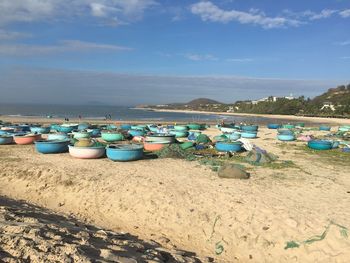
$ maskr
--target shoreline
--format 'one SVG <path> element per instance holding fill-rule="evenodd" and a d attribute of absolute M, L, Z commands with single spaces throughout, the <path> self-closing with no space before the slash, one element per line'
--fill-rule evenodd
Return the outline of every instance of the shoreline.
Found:
<path fill-rule="evenodd" d="M 193 110 L 180 110 L 160 109 L 152 109 L 153 111 L 160 112 L 169 112 L 188 113 L 192 113 L 210 115 L 224 115 L 228 116 L 251 117 L 260 117 L 268 119 L 290 120 L 293 121 L 306 121 L 312 123 L 322 123 L 343 124 L 350 124 L 350 119 L 335 118 L 317 117 L 310 117 L 302 116 L 288 115 L 258 114 L 246 113 L 242 113 L 220 112 L 201 111 Z M 145 110 L 149 110 L 146 108 L 138 108 L 136 109 Z"/>

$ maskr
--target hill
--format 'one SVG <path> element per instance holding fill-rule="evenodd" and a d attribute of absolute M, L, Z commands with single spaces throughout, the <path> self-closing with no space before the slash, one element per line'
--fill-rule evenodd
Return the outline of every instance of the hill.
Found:
<path fill-rule="evenodd" d="M 195 99 L 185 104 L 193 106 L 199 105 L 214 104 L 222 104 L 222 103 L 211 99 L 205 98 L 197 98 L 199 99 Z"/>
<path fill-rule="evenodd" d="M 329 89 L 328 91 L 316 97 L 312 100 L 312 103 L 317 104 L 322 104 L 328 102 L 329 102 L 335 105 L 345 105 L 350 103 L 350 84 L 345 87 L 344 85 Z"/>

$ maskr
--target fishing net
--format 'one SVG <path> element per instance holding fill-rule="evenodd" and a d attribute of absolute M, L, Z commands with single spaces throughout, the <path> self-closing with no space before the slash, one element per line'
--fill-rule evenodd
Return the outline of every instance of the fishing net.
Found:
<path fill-rule="evenodd" d="M 302 241 L 290 241 L 286 242 L 286 245 L 284 249 L 297 248 L 304 244 L 312 244 L 312 243 L 324 240 L 328 233 L 331 226 L 333 225 L 339 228 L 340 235 L 345 238 L 349 237 L 348 236 L 348 230 L 347 228 L 332 221 L 331 221 L 325 229 L 323 233 L 320 235 L 316 235 L 306 240 Z"/>
<path fill-rule="evenodd" d="M 193 152 L 188 150 L 182 149 L 180 144 L 171 144 L 167 146 L 158 151 L 156 151 L 153 153 L 159 157 L 157 158 L 166 158 L 185 159 L 191 161 L 196 159 L 195 155 L 192 153 Z"/>
<path fill-rule="evenodd" d="M 211 142 L 210 138 L 206 135 L 205 134 L 201 134 L 197 136 L 196 141 L 198 143 L 205 143 L 203 144 L 209 143 Z"/>
<path fill-rule="evenodd" d="M 264 164 L 273 162 L 277 160 L 278 158 L 277 156 L 271 153 L 268 153 L 268 152 L 257 147 L 254 147 L 256 148 L 251 151 L 250 151 L 244 159 L 247 162 L 253 165 L 262 165 Z"/>

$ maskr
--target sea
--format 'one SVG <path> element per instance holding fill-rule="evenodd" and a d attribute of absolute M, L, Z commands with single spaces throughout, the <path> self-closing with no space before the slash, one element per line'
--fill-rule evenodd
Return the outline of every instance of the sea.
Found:
<path fill-rule="evenodd" d="M 245 117 L 239 116 L 230 116 L 217 114 L 170 112 L 162 112 L 143 109 L 137 109 L 131 106 L 116 106 L 94 105 L 42 105 L 20 104 L 2 104 L 0 106 L 0 115 L 14 117 L 41 118 L 46 118 L 50 117 L 55 118 L 75 118 L 90 119 L 103 120 L 110 117 L 113 121 L 123 121 L 127 120 L 140 121 L 146 121 L 159 122 L 164 121 L 168 122 L 172 121 L 211 122 L 216 122 L 218 123 L 224 120 L 225 122 L 246 123 L 264 123 L 271 122 L 271 119 L 267 118 L 250 116 Z"/>

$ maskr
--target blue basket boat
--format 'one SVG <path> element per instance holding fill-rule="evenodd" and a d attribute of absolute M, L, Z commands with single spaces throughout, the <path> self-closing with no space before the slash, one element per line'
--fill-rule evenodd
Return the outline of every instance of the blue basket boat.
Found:
<path fill-rule="evenodd" d="M 101 135 L 101 130 L 98 128 L 90 128 L 92 129 L 88 129 L 85 131 L 90 132 L 91 136 L 93 137 L 97 137 Z"/>
<path fill-rule="evenodd" d="M 332 141 L 324 140 L 312 140 L 308 142 L 308 147 L 315 150 L 329 150 L 333 148 L 333 143 Z"/>
<path fill-rule="evenodd" d="M 132 129 L 127 132 L 134 137 L 137 136 L 143 136 L 147 133 L 142 129 L 143 130 L 138 130 Z"/>
<path fill-rule="evenodd" d="M 252 139 L 257 137 L 257 131 L 242 131 L 241 133 L 241 137 L 244 138 L 250 138 Z"/>
<path fill-rule="evenodd" d="M 242 125 L 241 128 L 242 131 L 258 131 L 259 126 L 257 125 Z"/>
<path fill-rule="evenodd" d="M 106 153 L 108 158 L 113 161 L 131 161 L 138 160 L 143 158 L 143 145 L 131 144 L 128 145 L 124 144 L 113 144 L 106 147 Z"/>
<path fill-rule="evenodd" d="M 215 147 L 217 151 L 224 152 L 237 152 L 242 150 L 242 143 L 240 142 L 228 142 L 220 141 L 216 143 Z"/>
<path fill-rule="evenodd" d="M 278 140 L 283 141 L 294 141 L 296 139 L 294 134 L 293 133 L 291 134 L 285 134 L 281 133 L 277 135 Z"/>
<path fill-rule="evenodd" d="M 241 138 L 241 133 L 235 132 L 234 133 L 228 134 L 225 135 L 229 138 L 228 139 L 233 141 L 237 140 Z"/>
<path fill-rule="evenodd" d="M 13 136 L 7 135 L 0 135 L 0 145 L 3 145 L 12 144 L 14 140 L 13 141 Z"/>
<path fill-rule="evenodd" d="M 278 129 L 282 127 L 280 124 L 275 124 L 271 123 L 273 124 L 268 124 L 267 127 L 269 129 Z"/>
<path fill-rule="evenodd" d="M 35 142 L 34 141 L 36 150 L 40 153 L 47 154 L 61 153 L 68 152 L 68 145 L 70 144 L 70 140 L 40 140 Z"/>
<path fill-rule="evenodd" d="M 321 131 L 330 131 L 331 129 L 331 127 L 330 126 L 322 125 L 319 127 L 320 132 Z"/>

